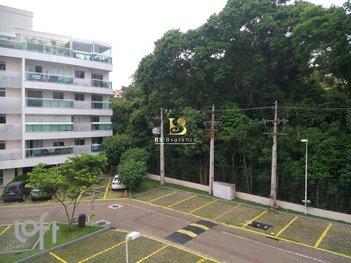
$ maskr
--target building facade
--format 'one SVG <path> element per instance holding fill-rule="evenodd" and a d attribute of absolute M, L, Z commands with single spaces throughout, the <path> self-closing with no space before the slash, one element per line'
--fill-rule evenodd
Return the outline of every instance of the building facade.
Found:
<path fill-rule="evenodd" d="M 15 176 L 22 174 L 35 165 L 41 163 L 52 165 L 62 163 L 71 155 L 85 153 L 96 153 L 100 151 L 103 138 L 112 135 L 111 122 L 112 111 L 109 98 L 113 93 L 112 84 L 109 80 L 109 74 L 112 70 L 111 45 L 97 41 L 91 41 L 47 33 L 32 31 L 32 24 L 33 13 L 0 5 L 0 186 L 4 186 L 13 180 Z"/>

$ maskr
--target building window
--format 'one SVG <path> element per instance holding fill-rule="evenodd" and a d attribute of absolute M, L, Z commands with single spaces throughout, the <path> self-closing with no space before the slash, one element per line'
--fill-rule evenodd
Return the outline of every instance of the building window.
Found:
<path fill-rule="evenodd" d="M 3 185 L 3 178 L 4 174 L 3 176 L 3 170 L 0 170 L 0 185 Z"/>
<path fill-rule="evenodd" d="M 103 138 L 104 137 L 96 137 L 92 138 L 92 144 L 102 144 Z"/>
<path fill-rule="evenodd" d="M 103 96 L 101 95 L 92 95 L 91 100 L 94 101 L 103 101 Z"/>
<path fill-rule="evenodd" d="M 4 114 L 0 114 L 0 124 L 6 124 L 6 115 Z"/>
<path fill-rule="evenodd" d="M 14 172 L 15 170 L 15 177 L 19 176 L 18 175 L 18 168 L 15 168 Z"/>
<path fill-rule="evenodd" d="M 27 97 L 32 98 L 40 98 L 44 97 L 42 95 L 42 91 L 40 91 L 28 90 L 27 93 Z"/>
<path fill-rule="evenodd" d="M 84 101 L 84 94 L 82 93 L 75 93 L 75 100 L 78 101 Z"/>
<path fill-rule="evenodd" d="M 6 62 L 2 61 L 0 61 L 0 70 L 5 71 L 6 69 Z"/>
<path fill-rule="evenodd" d="M 84 79 L 85 77 L 85 72 L 80 70 L 76 70 L 75 73 L 75 78 L 80 78 Z"/>
<path fill-rule="evenodd" d="M 42 66 L 35 66 L 35 72 L 38 73 L 42 73 Z"/>
<path fill-rule="evenodd" d="M 6 97 L 6 89 L 2 88 L 0 88 L 0 97 Z"/>
<path fill-rule="evenodd" d="M 76 139 L 75 140 L 75 145 L 85 145 L 85 140 L 83 139 L 78 139 L 80 138 Z"/>
<path fill-rule="evenodd" d="M 59 147 L 64 146 L 64 142 L 62 141 L 56 141 L 54 142 L 53 143 L 53 147 Z"/>
<path fill-rule="evenodd" d="M 54 91 L 53 94 L 53 99 L 62 99 L 60 100 L 64 99 L 64 94 L 65 93 L 61 92 Z"/>
<path fill-rule="evenodd" d="M 99 122 L 99 116 L 91 116 L 91 122 Z"/>
<path fill-rule="evenodd" d="M 0 141 L 0 150 L 5 150 L 6 149 L 6 145 L 5 141 Z"/>
<path fill-rule="evenodd" d="M 94 74 L 93 72 L 92 77 L 92 79 L 101 80 L 103 80 L 103 75 L 101 74 Z"/>

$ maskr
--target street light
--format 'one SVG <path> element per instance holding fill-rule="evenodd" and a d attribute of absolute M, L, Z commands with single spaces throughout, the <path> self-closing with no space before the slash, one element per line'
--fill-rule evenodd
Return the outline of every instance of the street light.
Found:
<path fill-rule="evenodd" d="M 307 215 L 307 203 L 310 203 L 310 200 L 307 200 L 307 184 L 308 168 L 308 139 L 301 139 L 301 142 L 306 144 L 305 153 L 305 199 L 301 201 L 304 202 L 305 208 L 305 215 Z"/>
<path fill-rule="evenodd" d="M 128 241 L 131 241 L 138 238 L 141 235 L 140 232 L 138 232 L 134 231 L 126 235 L 125 239 L 126 247 L 125 245 L 126 249 L 126 263 L 130 262 L 129 261 L 128 248 Z"/>

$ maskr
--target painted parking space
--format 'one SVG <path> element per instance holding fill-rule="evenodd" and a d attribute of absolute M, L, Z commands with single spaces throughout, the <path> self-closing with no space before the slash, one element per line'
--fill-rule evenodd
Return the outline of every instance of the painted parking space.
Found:
<path fill-rule="evenodd" d="M 153 199 L 168 201 L 151 202 L 151 204 L 160 206 L 189 215 L 193 215 L 200 218 L 212 220 L 218 223 L 248 231 L 301 245 L 339 255 L 351 259 L 351 250 L 350 246 L 351 234 L 351 226 L 343 224 L 335 223 L 327 229 L 329 224 L 327 220 L 301 216 L 295 214 L 277 210 L 271 210 L 263 207 L 251 205 L 234 201 L 224 201 L 208 196 L 167 187 L 152 191 Z M 138 200 L 143 200 L 151 199 L 148 197 L 144 198 L 142 194 L 137 197 Z M 172 196 L 178 198 L 172 199 Z M 183 200 L 179 197 L 183 196 Z"/>
<path fill-rule="evenodd" d="M 60 249 L 55 250 L 48 254 L 43 255 L 33 259 L 31 262 L 39 263 L 44 262 L 59 262 L 63 263 L 70 262 L 76 262 L 80 263 L 89 262 L 125 262 L 125 236 L 127 232 L 119 230 L 109 230 L 78 243 L 72 244 Z M 129 256 L 129 262 L 135 262 L 139 263 L 144 262 L 168 262 L 172 263 L 181 262 L 187 262 L 191 263 L 202 262 L 219 262 L 215 260 L 184 248 L 173 245 L 151 237 L 142 235 L 142 236 L 135 240 L 128 242 Z"/>

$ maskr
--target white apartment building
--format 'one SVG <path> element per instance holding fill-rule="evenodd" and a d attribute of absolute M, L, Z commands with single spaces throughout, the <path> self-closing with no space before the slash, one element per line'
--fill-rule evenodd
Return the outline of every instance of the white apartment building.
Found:
<path fill-rule="evenodd" d="M 84 152 L 93 153 L 101 151 L 102 138 L 112 135 L 111 122 L 112 112 L 109 97 L 113 94 L 112 85 L 109 79 L 109 74 L 112 70 L 111 45 L 97 41 L 91 41 L 47 33 L 32 31 L 32 25 L 33 13 L 0 5 L 0 186 L 5 185 L 12 181 L 15 176 L 23 173 L 38 163 L 52 165 L 64 162 L 70 156 Z"/>

